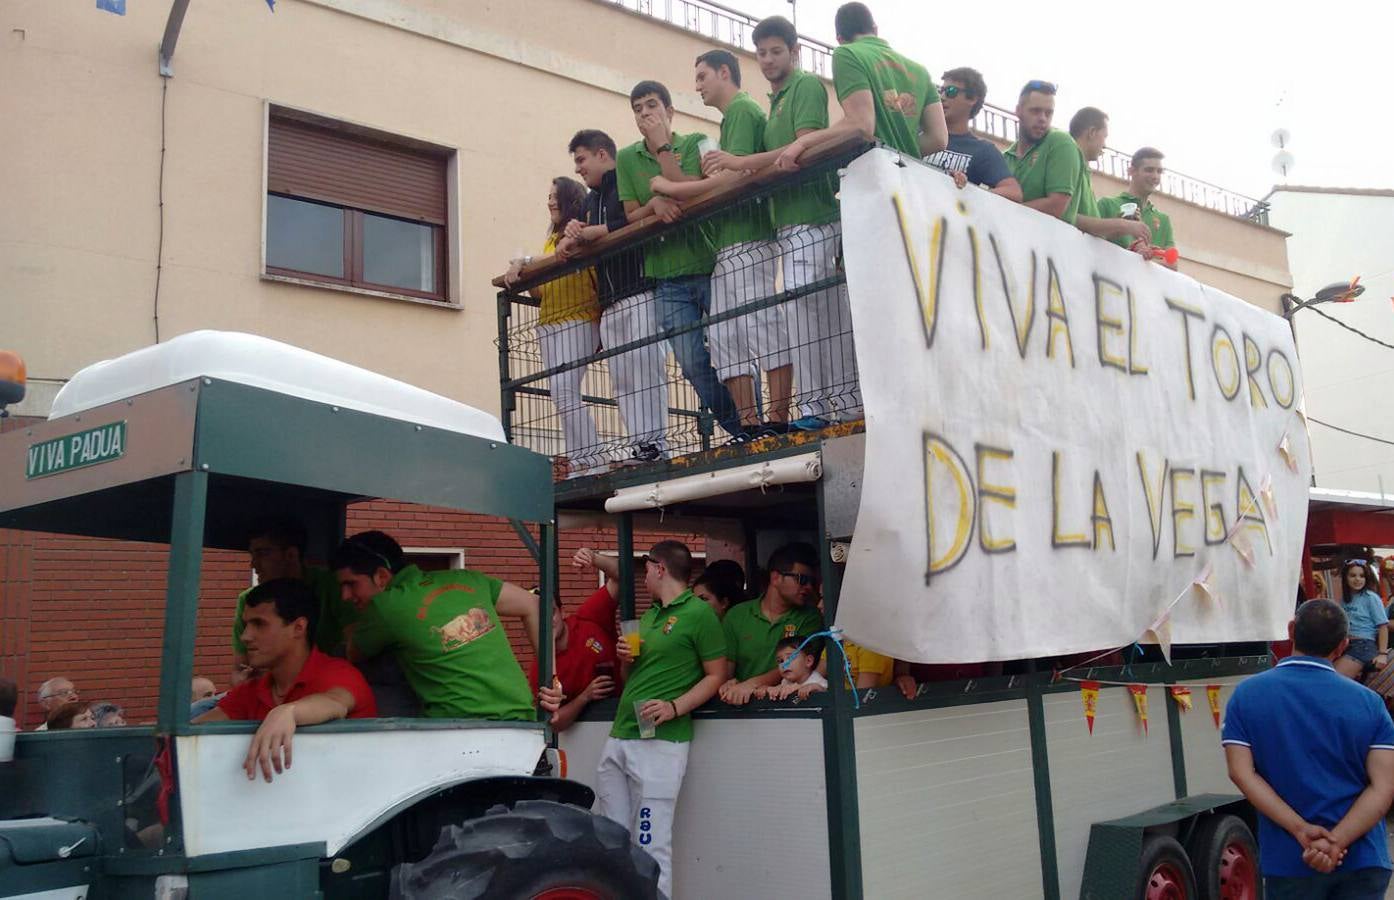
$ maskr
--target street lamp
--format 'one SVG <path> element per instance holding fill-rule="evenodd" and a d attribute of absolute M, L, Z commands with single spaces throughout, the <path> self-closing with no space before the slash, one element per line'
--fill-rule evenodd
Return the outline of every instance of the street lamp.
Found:
<path fill-rule="evenodd" d="M 1283 294 L 1281 298 L 1283 303 L 1284 316 L 1290 319 L 1298 310 L 1328 302 L 1352 302 L 1364 292 L 1364 286 L 1359 284 L 1359 275 L 1348 283 L 1342 282 L 1330 284 L 1318 291 L 1314 297 L 1304 300 L 1290 293 Z"/>

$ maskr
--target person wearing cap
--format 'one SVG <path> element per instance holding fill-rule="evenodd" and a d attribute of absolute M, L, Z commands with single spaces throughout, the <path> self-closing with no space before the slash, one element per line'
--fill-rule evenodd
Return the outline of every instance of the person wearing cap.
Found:
<path fill-rule="evenodd" d="M 262 673 L 230 690 L 213 709 L 193 719 L 194 724 L 231 720 L 261 721 L 242 764 L 248 779 L 253 781 L 259 771 L 267 783 L 291 766 L 294 735 L 298 727 L 346 718 L 371 718 L 377 715 L 374 697 L 363 675 L 347 661 L 326 655 L 313 645 L 321 601 L 311 588 L 299 579 L 283 578 L 261 583 L 246 595 L 243 610 L 243 638 L 251 667 Z"/>
<path fill-rule="evenodd" d="M 1154 248 L 1167 249 L 1175 246 L 1172 224 L 1168 215 L 1155 207 L 1150 198 L 1157 192 L 1164 171 L 1162 151 L 1150 147 L 1143 147 L 1133 154 L 1129 169 L 1130 184 L 1129 189 L 1115 196 L 1098 198 L 1099 215 L 1104 218 L 1135 218 L 1147 226 L 1150 236 L 1149 243 Z M 1110 239 L 1121 246 L 1131 249 L 1131 243 L 1125 235 Z M 1158 262 L 1175 270 L 1176 265 L 1158 258 Z"/>
<path fill-rule="evenodd" d="M 349 660 L 357 662 L 388 654 L 396 660 L 427 717 L 533 721 L 536 717 L 528 681 L 515 657 L 500 618 L 506 616 L 520 619 L 535 653 L 539 646 L 539 599 L 526 589 L 468 569 L 425 572 L 407 561 L 399 543 L 381 531 L 368 531 L 351 536 L 340 544 L 330 559 L 345 601 L 356 605 L 360 616 L 348 633 Z"/>

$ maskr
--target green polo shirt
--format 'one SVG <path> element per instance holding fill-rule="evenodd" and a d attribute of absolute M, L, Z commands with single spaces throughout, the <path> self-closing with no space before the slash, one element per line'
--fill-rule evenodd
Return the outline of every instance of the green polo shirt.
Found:
<path fill-rule="evenodd" d="M 807 636 L 824 629 L 820 611 L 811 607 L 793 607 L 772 622 L 766 618 L 761 609 L 761 597 L 733 606 L 727 613 L 723 623 L 730 658 L 736 663 L 735 679 L 743 681 L 768 672 L 776 667 L 776 644 L 786 637 Z"/>
<path fill-rule="evenodd" d="M 795 68 L 780 90 L 769 95 L 771 107 L 765 126 L 763 144 L 768 151 L 786 146 L 795 140 L 799 131 L 829 128 L 827 89 L 820 78 Z M 838 220 L 839 209 L 836 197 L 838 185 L 836 175 L 831 174 L 775 193 L 772 198 L 772 220 L 776 228 L 797 225 L 821 225 Z"/>
<path fill-rule="evenodd" d="M 353 605 L 342 601 L 340 587 L 334 573 L 320 567 L 304 566 L 303 577 L 319 599 L 320 607 L 320 618 L 316 627 L 315 644 L 323 653 L 343 656 L 344 628 L 358 620 L 359 612 Z M 238 594 L 232 637 L 232 647 L 236 655 L 245 655 L 246 649 L 241 638 L 245 600 L 252 587 Z"/>
<path fill-rule="evenodd" d="M 1175 246 L 1171 222 L 1167 215 L 1156 208 L 1149 199 L 1145 204 L 1136 197 L 1125 191 L 1117 196 L 1101 198 L 1098 202 L 1101 218 L 1112 218 L 1120 216 L 1122 205 L 1126 203 L 1138 203 L 1140 219 L 1150 229 L 1152 246 L 1163 249 Z M 1111 239 L 1126 249 L 1131 247 L 1132 238 L 1124 236 Z"/>
<path fill-rule="evenodd" d="M 723 114 L 720 135 L 720 149 L 737 156 L 746 156 L 764 151 L 765 113 L 747 92 L 740 92 L 731 100 Z M 768 201 L 761 200 L 746 204 L 737 210 L 714 220 L 715 246 L 718 251 L 738 243 L 770 240 L 773 236 Z"/>
<path fill-rule="evenodd" d="M 1080 176 L 1078 186 L 1079 202 L 1075 216 L 1083 215 L 1095 218 L 1100 218 L 1099 206 L 1092 185 L 1091 170 L 1081 151 L 1081 157 Z"/>
<path fill-rule="evenodd" d="M 535 715 L 529 684 L 515 657 L 495 608 L 503 582 L 472 570 L 424 572 L 414 565 L 402 569 L 363 612 L 351 638 L 354 649 L 369 657 L 392 651 L 408 682 L 421 701 L 424 715 L 434 717 L 532 721 Z"/>
<path fill-rule="evenodd" d="M 673 700 L 685 693 L 706 675 L 702 664 L 726 657 L 726 642 L 720 619 L 707 603 L 688 589 L 666 605 L 655 603 L 640 619 L 641 652 L 628 673 L 610 736 L 618 739 L 639 740 L 638 723 L 634 707 L 635 702 L 654 699 Z M 693 726 L 690 714 L 658 725 L 656 739 L 674 742 L 688 742 L 692 740 Z"/>
<path fill-rule="evenodd" d="M 1081 170 L 1085 168 L 1083 155 L 1074 139 L 1066 132 L 1052 128 L 1038 143 L 1023 151 L 1019 139 L 1003 155 L 1022 188 L 1024 203 L 1040 199 L 1052 193 L 1064 193 L 1070 195 L 1070 202 L 1061 218 L 1074 225 L 1081 199 L 1080 182 Z"/>
<path fill-rule="evenodd" d="M 884 39 L 868 35 L 837 47 L 832 54 L 833 82 L 840 102 L 859 90 L 871 91 L 875 110 L 875 137 L 883 143 L 918 159 L 920 154 L 918 137 L 923 110 L 929 105 L 940 101 L 938 90 L 925 67 L 895 52 Z"/>
<path fill-rule="evenodd" d="M 667 279 L 691 275 L 708 275 L 714 267 L 714 251 L 711 240 L 711 227 L 709 222 L 690 226 L 666 235 L 660 240 L 646 245 L 644 273 L 648 278 Z M 649 180 L 662 173 L 660 163 L 641 140 L 618 151 L 616 169 L 618 194 L 621 201 L 634 201 L 644 206 L 653 197 Z M 679 166 L 685 174 L 701 176 L 701 167 L 699 144 L 705 135 L 695 134 L 681 135 L 675 132 L 670 137 Z"/>

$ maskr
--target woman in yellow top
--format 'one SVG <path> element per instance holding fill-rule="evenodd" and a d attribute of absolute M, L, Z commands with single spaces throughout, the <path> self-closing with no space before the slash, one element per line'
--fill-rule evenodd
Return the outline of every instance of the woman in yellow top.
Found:
<path fill-rule="evenodd" d="M 600 345 L 599 322 L 600 315 L 594 269 L 587 268 L 536 286 L 530 293 L 540 301 L 537 331 L 543 368 L 549 369 L 584 359 L 594 354 Z M 605 462 L 593 416 L 582 399 L 582 383 L 588 367 L 581 366 L 555 374 L 548 379 L 548 388 L 560 418 L 567 456 L 558 458 L 559 468 L 570 477 L 589 474 Z M 567 221 L 586 219 L 586 189 L 580 182 L 568 177 L 553 178 L 547 202 L 551 223 L 541 252 L 546 256 L 554 253 Z M 505 278 L 506 284 L 514 281 L 528 258 L 514 262 Z"/>

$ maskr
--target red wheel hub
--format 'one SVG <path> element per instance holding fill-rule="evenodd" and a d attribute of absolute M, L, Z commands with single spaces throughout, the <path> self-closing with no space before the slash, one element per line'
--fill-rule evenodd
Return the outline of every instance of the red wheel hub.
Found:
<path fill-rule="evenodd" d="M 534 896 L 531 900 L 605 900 L 601 895 L 587 888 L 579 887 L 558 887 L 548 889 Z"/>
<path fill-rule="evenodd" d="M 1239 841 L 1230 841 L 1223 847 L 1219 862 L 1220 896 L 1223 900 L 1258 900 L 1258 873 L 1249 846 Z"/>
<path fill-rule="evenodd" d="M 1171 862 L 1162 862 L 1153 869 L 1148 878 L 1145 896 L 1147 900 L 1188 900 L 1184 875 L 1178 866 Z"/>

